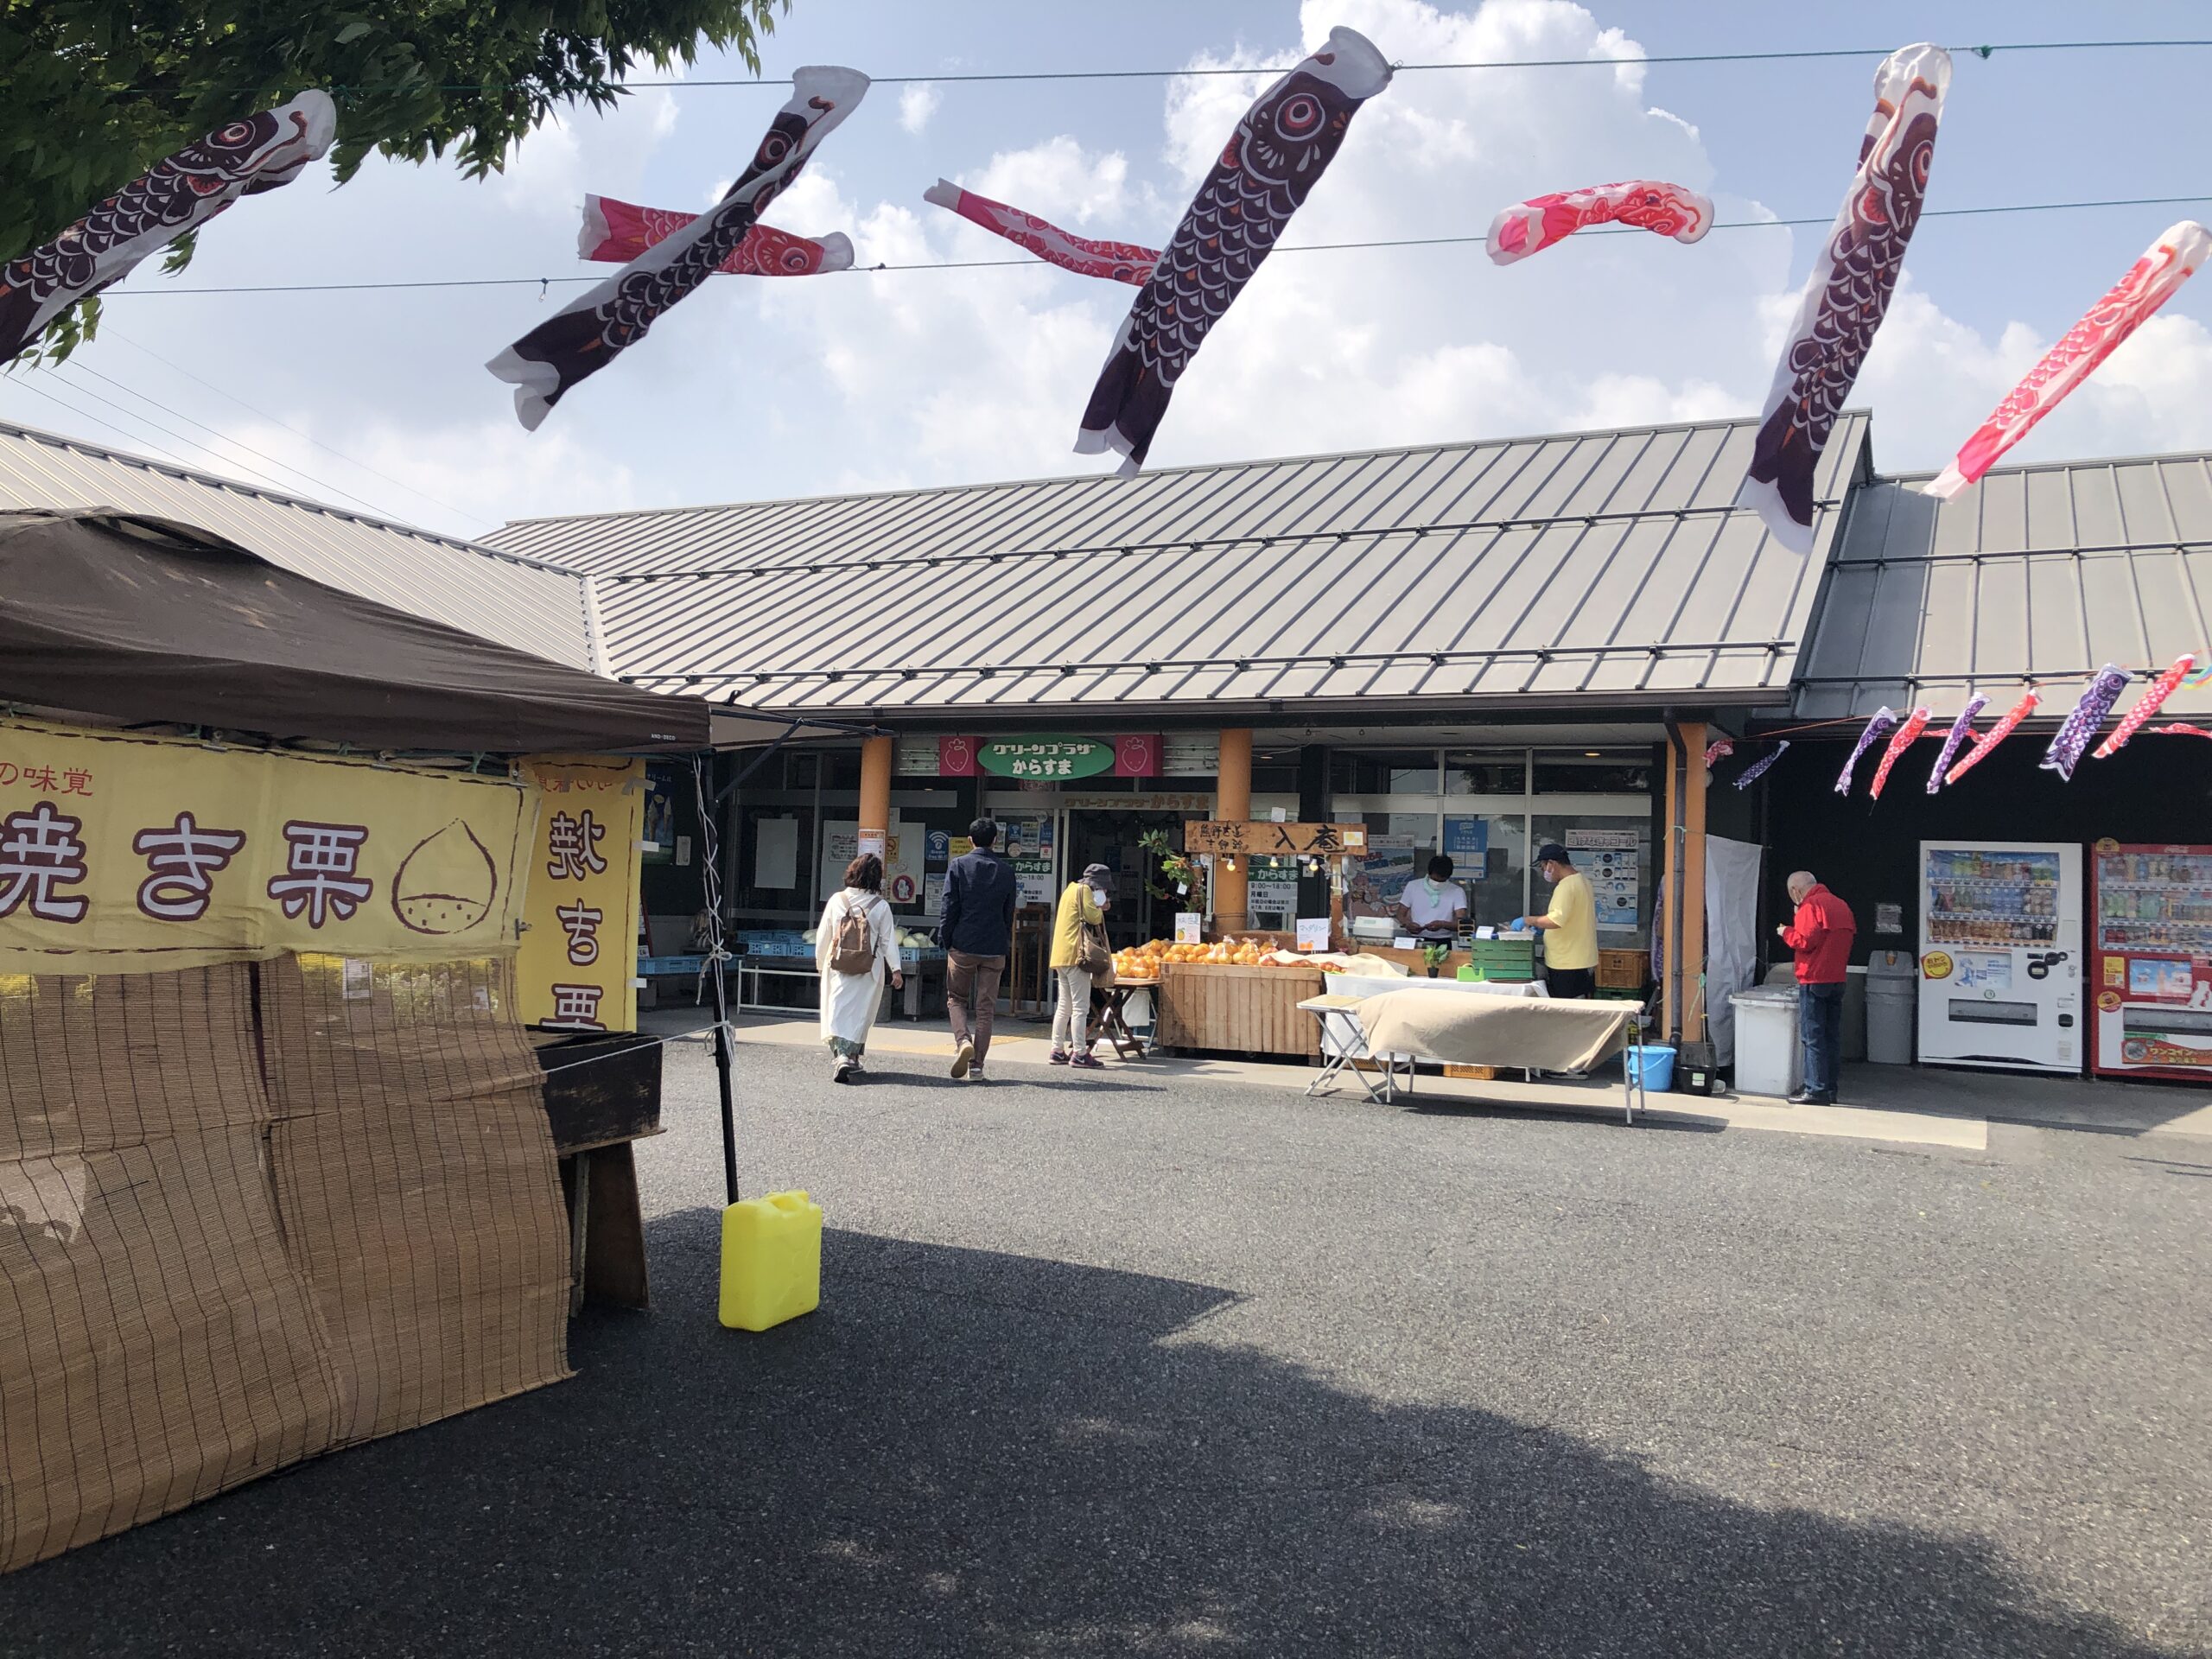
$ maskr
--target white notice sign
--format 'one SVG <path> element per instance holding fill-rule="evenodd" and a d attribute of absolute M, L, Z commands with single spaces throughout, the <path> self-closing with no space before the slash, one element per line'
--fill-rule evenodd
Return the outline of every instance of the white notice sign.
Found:
<path fill-rule="evenodd" d="M 1174 915 L 1174 939 L 1179 944 L 1202 944 L 1203 917 L 1200 912 L 1179 912 Z"/>
<path fill-rule="evenodd" d="M 1298 918 L 1295 924 L 1296 948 L 1301 952 L 1326 952 L 1330 947 L 1330 918 L 1324 917 L 1317 918 Z"/>

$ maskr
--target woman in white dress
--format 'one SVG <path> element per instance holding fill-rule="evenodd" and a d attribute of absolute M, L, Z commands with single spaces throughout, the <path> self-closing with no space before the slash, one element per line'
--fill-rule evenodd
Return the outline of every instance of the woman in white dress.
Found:
<path fill-rule="evenodd" d="M 817 931 L 816 957 L 821 978 L 820 1014 L 822 1037 L 833 1055 L 833 1081 L 844 1084 L 861 1070 L 861 1056 L 879 1007 L 886 973 L 894 988 L 903 988 L 892 906 L 882 896 L 883 863 L 871 852 L 853 859 L 844 873 L 844 887 L 828 899 Z M 856 925 L 846 927 L 849 917 Z"/>

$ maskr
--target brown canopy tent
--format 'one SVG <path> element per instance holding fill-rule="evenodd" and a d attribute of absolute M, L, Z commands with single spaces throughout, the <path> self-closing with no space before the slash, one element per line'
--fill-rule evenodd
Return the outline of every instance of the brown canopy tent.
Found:
<path fill-rule="evenodd" d="M 216 534 L 170 519 L 98 508 L 0 512 L 0 702 L 117 720 L 214 727 L 379 750 L 435 750 L 518 753 L 684 752 L 827 732 L 687 696 L 650 693 L 429 621 L 298 575 Z"/>

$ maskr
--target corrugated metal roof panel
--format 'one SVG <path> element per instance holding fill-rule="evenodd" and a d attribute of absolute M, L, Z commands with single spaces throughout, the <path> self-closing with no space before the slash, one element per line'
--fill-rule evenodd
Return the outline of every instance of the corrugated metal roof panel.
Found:
<path fill-rule="evenodd" d="M 107 507 L 175 518 L 220 534 L 298 575 L 570 666 L 591 670 L 594 665 L 581 580 L 571 571 L 522 561 L 505 550 L 497 550 L 31 429 L 0 423 L 0 507 Z"/>
<path fill-rule="evenodd" d="M 1834 512 L 1810 560 L 1783 549 L 1731 500 L 1752 445 L 1753 423 L 1740 421 L 1289 459 L 1153 473 L 518 523 L 491 540 L 593 573 L 614 671 L 654 684 L 728 685 L 748 702 L 780 709 L 915 711 L 1116 703 L 1126 711 L 1300 698 L 1417 702 L 1513 697 L 1766 699 L 1780 690 L 1809 615 Z M 1864 463 L 1866 417 L 1853 412 L 1840 421 L 1822 464 L 1819 494 L 1833 504 Z"/>
<path fill-rule="evenodd" d="M 1873 481 L 1857 491 L 1804 652 L 1792 715 L 1802 719 L 1862 717 L 1880 706 L 1929 705 L 1940 720 L 1953 717 L 1973 690 L 2008 708 L 2030 681 L 2050 685 L 2042 716 L 2061 718 L 2086 679 L 2107 660 L 2141 674 L 2160 671 L 2185 651 L 2212 660 L 2212 459 L 2195 454 L 2053 464 L 1997 471 L 1950 502 L 1937 503 L 1918 489 L 1927 475 Z M 2199 720 L 2212 712 L 2212 686 L 2182 689 L 2164 705 L 2176 719 Z"/>

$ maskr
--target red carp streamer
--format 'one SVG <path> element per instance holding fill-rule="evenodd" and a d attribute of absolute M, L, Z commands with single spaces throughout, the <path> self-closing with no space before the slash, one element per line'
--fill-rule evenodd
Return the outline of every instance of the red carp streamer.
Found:
<path fill-rule="evenodd" d="M 2016 704 L 1986 734 L 1976 740 L 1973 747 L 1944 776 L 1945 785 L 1953 785 L 2031 715 L 2040 702 L 2040 691 L 2031 687 Z"/>
<path fill-rule="evenodd" d="M 2184 653 L 2149 686 L 2118 725 L 2093 753 L 2101 760 L 2115 753 L 2140 729 L 2188 677 L 2196 664 L 2193 653 Z"/>
<path fill-rule="evenodd" d="M 2095 371 L 2107 357 L 2177 290 L 2212 251 L 2212 233 L 2194 221 L 2183 221 L 2169 228 L 2101 300 L 2065 334 L 1961 446 L 1955 461 L 1924 489 L 1929 495 L 1948 499 L 1980 479 L 1993 464 Z"/>
<path fill-rule="evenodd" d="M 1575 232 L 1592 226 L 1617 222 L 1693 245 L 1703 238 L 1713 222 L 1713 206 L 1707 197 L 1678 185 L 1657 181 L 1630 181 L 1537 196 L 1497 213 L 1486 237 L 1488 255 L 1498 266 L 1510 264 L 1560 242 Z"/>
<path fill-rule="evenodd" d="M 1870 791 L 1872 798 L 1878 799 L 1894 765 L 1926 729 L 1930 718 L 1930 710 L 1924 706 L 1913 709 L 1905 721 L 1891 739 L 1878 766 Z"/>
<path fill-rule="evenodd" d="M 587 194 L 578 245 L 580 257 L 588 260 L 625 264 L 696 221 L 701 214 L 642 207 L 607 197 Z M 849 270 L 855 261 L 851 240 L 840 232 L 813 239 L 756 223 L 733 252 L 715 267 L 716 273 L 770 276 L 803 276 Z"/>
<path fill-rule="evenodd" d="M 1159 251 L 1137 245 L 1078 237 L 1023 210 L 971 193 L 942 179 L 925 192 L 925 200 L 948 209 L 1023 248 L 1043 261 L 1075 273 L 1141 286 L 1147 281 L 1160 257 Z"/>

